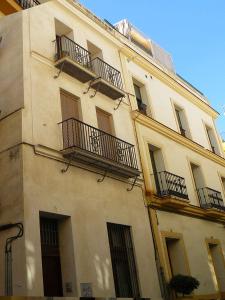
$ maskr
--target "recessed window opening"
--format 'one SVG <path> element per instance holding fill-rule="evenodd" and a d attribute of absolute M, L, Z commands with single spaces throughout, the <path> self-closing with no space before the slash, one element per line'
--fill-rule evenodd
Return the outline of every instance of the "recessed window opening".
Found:
<path fill-rule="evenodd" d="M 133 85 L 136 99 L 139 111 L 144 114 L 150 116 L 151 116 L 150 106 L 149 106 L 147 98 L 147 94 L 145 86 L 139 82 L 135 79 L 133 79 Z"/>

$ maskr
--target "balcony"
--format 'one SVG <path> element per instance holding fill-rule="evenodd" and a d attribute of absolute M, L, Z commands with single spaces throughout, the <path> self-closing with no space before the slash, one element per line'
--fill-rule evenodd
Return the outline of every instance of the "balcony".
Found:
<path fill-rule="evenodd" d="M 205 188 L 201 188 L 197 189 L 197 192 L 199 200 L 200 206 L 205 209 L 206 209 L 207 213 L 207 215 L 212 216 L 220 216 L 222 212 L 225 212 L 225 206 L 222 197 L 221 192 L 215 190 L 207 187 L 203 187 Z"/>
<path fill-rule="evenodd" d="M 16 12 L 21 11 L 19 10 L 24 9 L 31 8 L 32 7 L 40 4 L 40 2 L 36 0 L 0 0 L 0 12 L 1 12 L 5 15 L 9 15 Z"/>
<path fill-rule="evenodd" d="M 85 49 L 67 37 L 63 35 L 64 36 L 57 36 L 56 39 L 56 61 L 55 66 L 62 71 L 84 83 L 90 81 L 90 87 L 104 94 L 114 100 L 125 96 L 125 94 L 122 89 L 123 89 L 121 74 L 120 72 L 99 58 L 91 59 L 90 52 Z"/>
<path fill-rule="evenodd" d="M 121 73 L 117 70 L 99 58 L 95 58 L 92 62 L 92 66 L 93 70 L 95 73 L 97 78 L 93 83 L 92 81 L 91 87 L 114 100 L 125 96 L 125 94 L 123 91 L 123 87 Z"/>
<path fill-rule="evenodd" d="M 105 132 L 91 126 L 73 118 L 61 122 L 63 138 L 63 151 L 62 149 L 63 156 L 71 160 L 75 160 L 104 170 L 126 178 L 130 178 L 139 176 L 140 172 L 138 169 L 135 150 L 134 146 Z"/>
<path fill-rule="evenodd" d="M 41 4 L 40 3 L 38 0 L 16 0 L 16 1 L 20 6 L 22 9 L 27 9 Z"/>
<path fill-rule="evenodd" d="M 73 77 L 84 83 L 94 79 L 96 76 L 92 70 L 92 66 L 90 57 L 90 53 L 85 49 L 67 37 L 65 36 L 56 36 L 56 46 L 57 50 L 56 57 L 56 62 L 55 66 L 59 69 Z"/>
<path fill-rule="evenodd" d="M 187 206 L 189 202 L 188 200 L 187 187 L 186 189 L 185 179 L 172 173 L 166 171 L 163 171 L 159 172 L 154 175 L 156 186 L 157 192 L 157 196 L 165 198 L 163 200 L 164 204 L 171 207 L 176 207 L 178 208 Z"/>

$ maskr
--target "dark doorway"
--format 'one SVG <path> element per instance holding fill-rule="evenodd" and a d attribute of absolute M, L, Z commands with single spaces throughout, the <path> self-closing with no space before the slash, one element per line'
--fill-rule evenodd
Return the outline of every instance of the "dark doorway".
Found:
<path fill-rule="evenodd" d="M 44 296 L 63 296 L 62 281 L 61 268 L 59 248 L 58 226 L 58 222 L 56 219 L 44 218 L 40 218 L 41 245 L 42 253 L 42 264 L 43 276 L 44 292 Z"/>
<path fill-rule="evenodd" d="M 133 245 L 131 236 L 130 227 L 128 226 L 110 223 L 107 223 L 108 234 L 110 247 L 112 265 L 116 295 L 118 297 L 131 298 L 136 297 L 140 297 L 138 282 L 136 266 L 135 262 Z"/>

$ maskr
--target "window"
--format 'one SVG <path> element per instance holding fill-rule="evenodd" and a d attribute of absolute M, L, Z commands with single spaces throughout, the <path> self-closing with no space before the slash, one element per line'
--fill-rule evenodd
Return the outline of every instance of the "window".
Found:
<path fill-rule="evenodd" d="M 151 114 L 150 109 L 148 104 L 147 106 L 147 95 L 146 91 L 145 86 L 137 81 L 138 80 L 133 79 L 133 85 L 136 99 L 139 111 L 144 114 L 150 116 Z"/>
<path fill-rule="evenodd" d="M 171 277 L 178 274 L 189 275 L 190 272 L 186 254 L 185 249 L 185 247 L 182 235 L 177 233 L 172 233 L 162 232 L 163 239 L 164 243 L 164 247 L 167 261 L 168 261 L 169 272 L 169 276 Z"/>
<path fill-rule="evenodd" d="M 102 50 L 89 41 L 87 41 L 88 52 L 89 50 L 91 57 L 92 60 L 96 58 L 97 57 L 101 59 L 103 59 L 103 55 Z"/>
<path fill-rule="evenodd" d="M 154 180 L 155 186 L 155 190 L 158 195 L 160 195 L 163 189 L 164 184 L 163 184 L 161 176 L 160 176 L 163 171 L 165 171 L 165 167 L 163 159 L 162 150 L 152 145 L 149 145 L 149 151 L 152 169 L 153 173 L 152 175 Z"/>
<path fill-rule="evenodd" d="M 69 51 L 68 47 L 63 44 L 62 40 L 65 36 L 67 41 L 68 39 L 73 41 L 74 40 L 73 31 L 72 29 L 60 21 L 56 19 L 55 20 L 55 25 L 56 43 L 56 49 L 57 47 L 56 55 L 55 59 L 58 60 L 62 57 L 68 55 L 70 51 Z"/>
<path fill-rule="evenodd" d="M 141 93 L 141 89 L 138 85 L 134 84 L 134 89 L 137 102 L 139 111 L 146 115 L 147 113 L 147 106 L 143 101 Z"/>
<path fill-rule="evenodd" d="M 205 126 L 208 139 L 210 146 L 212 152 L 216 154 L 220 154 L 218 146 L 214 132 L 212 128 L 208 126 Z"/>
<path fill-rule="evenodd" d="M 225 177 L 221 177 L 222 185 L 224 192 L 225 194 Z"/>
<path fill-rule="evenodd" d="M 138 284 L 137 272 L 135 262 L 133 246 L 131 235 L 131 228 L 128 226 L 115 224 L 111 223 L 107 223 L 109 241 L 111 257 L 114 280 L 115 283 L 116 297 L 122 297 L 126 298 L 131 297 L 138 297 L 140 296 Z"/>
<path fill-rule="evenodd" d="M 178 125 L 179 129 L 179 130 L 182 136 L 190 138 L 191 137 L 185 113 L 183 109 L 177 106 L 175 106 L 175 112 Z"/>
<path fill-rule="evenodd" d="M 72 40 L 74 40 L 73 30 L 69 27 L 60 21 L 56 19 L 55 20 L 55 30 L 56 36 L 61 36 L 63 35 L 71 39 Z"/>
<path fill-rule="evenodd" d="M 193 163 L 190 164 L 191 168 L 192 174 L 194 181 L 196 191 L 198 198 L 198 199 L 200 206 L 204 208 L 208 200 L 207 195 L 208 191 L 206 187 L 205 186 L 204 180 L 202 172 L 201 167 Z"/>
<path fill-rule="evenodd" d="M 215 240 L 206 240 L 207 244 L 209 257 L 209 261 L 211 265 L 211 270 L 216 288 L 221 291 L 224 291 L 225 289 L 225 268 L 224 259 L 220 243 Z"/>
<path fill-rule="evenodd" d="M 202 174 L 201 167 L 193 163 L 191 163 L 191 168 L 194 181 L 195 185 L 195 186 L 197 190 L 204 187 L 204 179 Z"/>

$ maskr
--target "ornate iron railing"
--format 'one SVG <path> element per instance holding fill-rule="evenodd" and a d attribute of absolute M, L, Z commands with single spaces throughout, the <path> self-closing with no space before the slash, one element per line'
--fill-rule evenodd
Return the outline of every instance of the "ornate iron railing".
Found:
<path fill-rule="evenodd" d="M 184 199 L 188 199 L 187 188 L 186 189 L 185 179 L 172 173 L 166 171 L 162 171 L 155 174 L 154 175 L 156 184 L 157 192 L 158 195 L 161 196 L 171 195 L 179 197 Z"/>
<path fill-rule="evenodd" d="M 62 126 L 63 140 L 63 146 L 64 150 L 68 150 L 70 148 L 78 148 L 93 154 L 122 165 L 138 170 L 135 150 L 135 146 L 105 132 L 73 118 L 71 118 L 62 122 L 61 121 Z"/>
<path fill-rule="evenodd" d="M 90 57 L 90 53 L 86 49 L 74 42 L 74 41 L 63 35 L 61 36 L 57 36 L 56 39 L 56 46 L 57 50 L 56 55 L 56 60 L 58 60 L 62 58 L 67 56 L 74 61 L 87 68 L 91 70 L 92 66 Z"/>
<path fill-rule="evenodd" d="M 205 188 L 201 188 L 197 189 L 198 199 L 199 197 L 200 206 L 203 208 L 214 208 L 225 211 L 225 207 L 222 196 L 221 192 L 215 190 L 207 187 L 203 187 Z"/>
<path fill-rule="evenodd" d="M 105 80 L 109 83 L 118 88 L 122 90 L 123 88 L 121 73 L 116 69 L 112 67 L 112 66 L 105 62 L 101 59 L 97 57 L 98 58 L 96 58 L 92 60 L 92 64 L 93 70 L 97 76 Z"/>
<path fill-rule="evenodd" d="M 16 0 L 16 2 L 20 5 L 22 9 L 27 9 L 33 7 L 37 5 L 40 5 L 40 2 L 37 0 Z"/>

